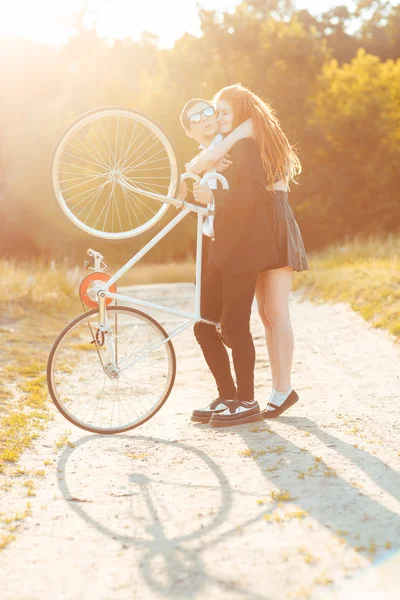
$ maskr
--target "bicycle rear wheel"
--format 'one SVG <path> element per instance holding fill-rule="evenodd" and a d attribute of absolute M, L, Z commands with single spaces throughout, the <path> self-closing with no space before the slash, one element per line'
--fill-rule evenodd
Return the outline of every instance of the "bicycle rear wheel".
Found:
<path fill-rule="evenodd" d="M 141 190 L 175 198 L 179 185 L 179 173 L 177 155 L 170 140 L 162 128 L 141 112 L 121 107 L 106 107 L 85 114 L 72 123 L 63 133 L 54 151 L 51 166 L 52 182 L 56 198 L 62 210 L 72 222 L 85 232 L 106 239 L 115 240 L 133 237 L 149 229 L 160 220 L 168 208 L 168 203 L 153 199 L 122 186 L 123 181 Z"/>
<path fill-rule="evenodd" d="M 176 357 L 171 341 L 167 341 L 168 335 L 160 324 L 148 315 L 132 307 L 107 307 L 108 326 L 112 332 L 105 334 L 113 341 L 111 357 L 105 343 L 102 347 L 96 340 L 99 318 L 98 308 L 80 315 L 63 330 L 55 342 L 49 356 L 47 371 L 47 383 L 52 400 L 59 411 L 73 424 L 87 431 L 105 434 L 124 432 L 139 426 L 156 414 L 168 398 L 174 383 L 176 370 Z"/>

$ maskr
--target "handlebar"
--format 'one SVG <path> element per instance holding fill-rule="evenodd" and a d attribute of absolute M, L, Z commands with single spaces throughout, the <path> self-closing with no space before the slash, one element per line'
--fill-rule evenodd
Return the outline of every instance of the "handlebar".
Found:
<path fill-rule="evenodd" d="M 197 182 L 199 182 L 202 184 L 206 184 L 211 179 L 217 179 L 222 185 L 225 190 L 229 189 L 229 185 L 228 182 L 224 176 L 216 172 L 207 173 L 201 178 L 196 174 L 188 172 L 181 175 L 181 181 L 188 179 L 193 179 Z M 214 213 L 205 206 L 198 206 L 186 201 L 182 200 L 181 208 L 185 208 L 189 209 L 193 211 L 202 213 L 207 216 Z"/>

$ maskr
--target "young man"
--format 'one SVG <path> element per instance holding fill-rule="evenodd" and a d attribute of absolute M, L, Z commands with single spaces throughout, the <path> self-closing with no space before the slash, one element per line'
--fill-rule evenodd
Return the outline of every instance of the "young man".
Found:
<path fill-rule="evenodd" d="M 193 411 L 192 420 L 217 427 L 241 424 L 262 419 L 258 403 L 254 398 L 254 377 L 255 351 L 250 329 L 250 315 L 258 273 L 278 260 L 275 248 L 271 249 L 272 232 L 268 220 L 265 202 L 265 186 L 261 160 L 253 140 L 247 139 L 236 143 L 230 154 L 232 161 L 226 159 L 219 165 L 228 181 L 230 190 L 226 192 L 217 189 L 213 192 L 208 185 L 194 184 L 194 200 L 201 204 L 211 204 L 216 206 L 215 218 L 208 218 L 203 226 L 204 242 L 201 306 L 202 317 L 221 323 L 222 337 L 214 326 L 203 323 L 196 323 L 194 333 L 217 384 L 218 398 L 203 409 Z M 187 135 L 197 141 L 201 148 L 209 148 L 220 140 L 217 120 L 214 108 L 205 100 L 193 99 L 184 106 L 181 115 L 181 123 Z M 231 373 L 229 358 L 225 345 L 231 347 L 237 387 Z M 184 197 L 185 186 L 181 186 L 179 196 Z M 216 188 L 216 180 L 210 186 Z"/>

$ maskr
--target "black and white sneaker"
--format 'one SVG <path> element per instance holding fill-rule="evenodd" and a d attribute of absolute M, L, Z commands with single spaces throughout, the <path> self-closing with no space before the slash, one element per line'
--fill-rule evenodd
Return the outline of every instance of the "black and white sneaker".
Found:
<path fill-rule="evenodd" d="M 246 402 L 237 400 L 231 403 L 225 411 L 213 414 L 210 420 L 210 427 L 223 427 L 242 424 L 250 422 L 259 421 L 263 418 L 260 412 L 260 408 L 258 402 L 254 400 Z"/>
<path fill-rule="evenodd" d="M 235 402 L 235 399 L 227 400 L 217 398 L 211 402 L 208 406 L 203 409 L 194 410 L 191 417 L 191 421 L 202 423 L 209 423 L 212 415 L 217 414 L 224 413 L 231 404 Z"/>

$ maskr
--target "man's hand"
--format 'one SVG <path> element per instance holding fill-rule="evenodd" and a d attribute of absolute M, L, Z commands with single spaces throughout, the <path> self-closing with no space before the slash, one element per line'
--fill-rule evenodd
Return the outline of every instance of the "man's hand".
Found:
<path fill-rule="evenodd" d="M 216 170 L 221 173 L 226 170 L 229 166 L 233 164 L 234 163 L 230 160 L 229 159 L 229 154 L 226 155 L 216 163 Z"/>
<path fill-rule="evenodd" d="M 193 194 L 195 201 L 200 204 L 207 205 L 213 201 L 213 195 L 212 191 L 207 184 L 195 183 L 193 187 Z"/>
<path fill-rule="evenodd" d="M 178 199 L 183 201 L 185 198 L 188 191 L 188 187 L 186 181 L 181 181 L 180 184 L 178 191 L 177 197 Z"/>

